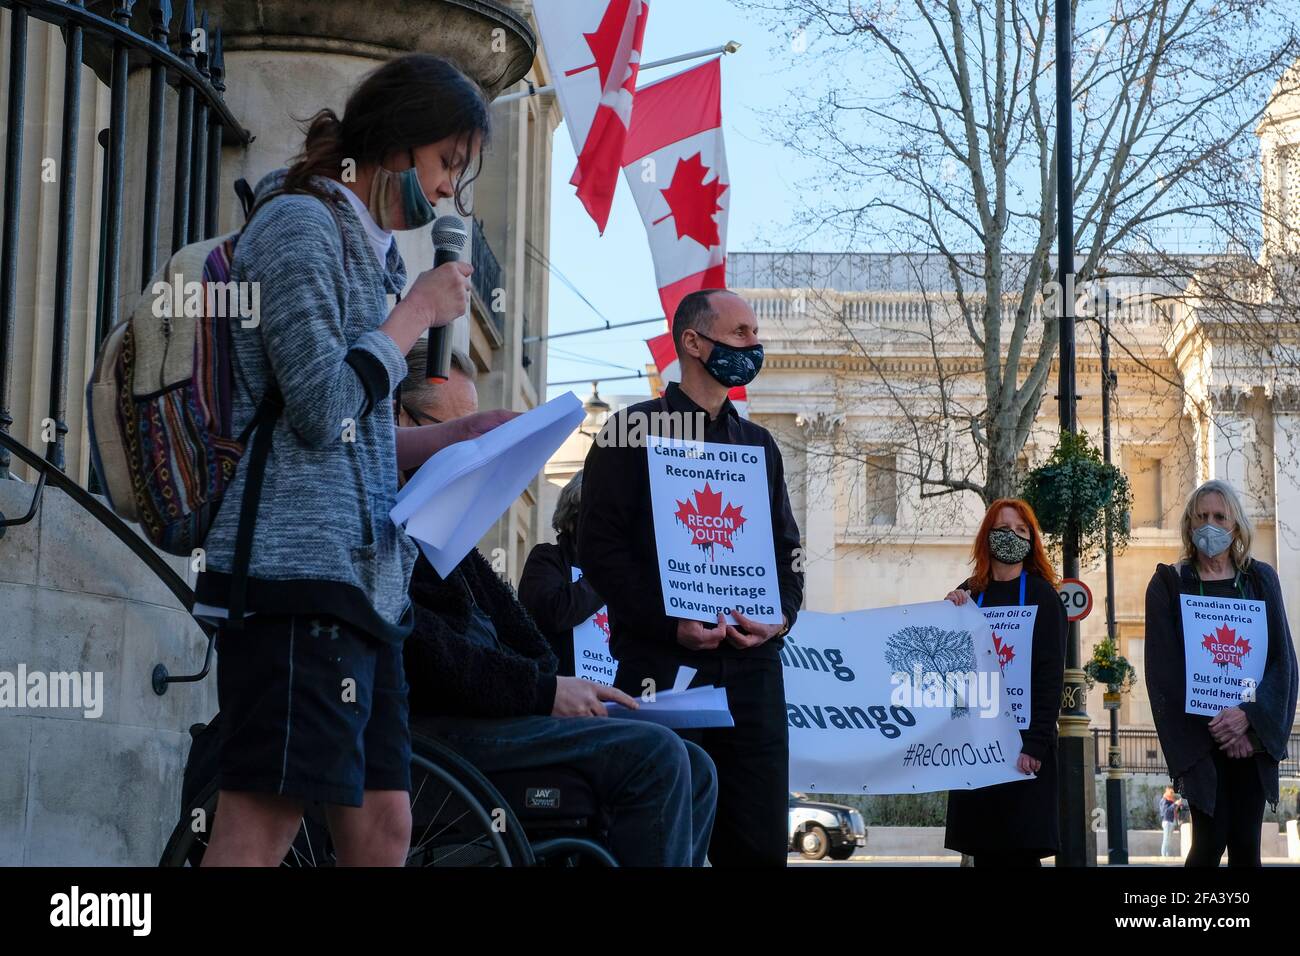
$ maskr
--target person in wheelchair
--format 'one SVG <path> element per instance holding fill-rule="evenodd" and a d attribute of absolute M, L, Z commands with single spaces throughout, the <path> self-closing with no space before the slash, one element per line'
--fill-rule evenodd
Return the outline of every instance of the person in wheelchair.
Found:
<path fill-rule="evenodd" d="M 613 856 L 624 866 L 703 866 L 713 824 L 717 794 L 716 771 L 706 752 L 662 726 L 607 716 L 605 700 L 635 708 L 636 700 L 611 687 L 557 674 L 558 659 L 531 617 L 481 553 L 473 549 L 444 581 L 421 554 L 412 576 L 410 594 L 416 620 L 403 652 L 409 695 L 412 731 L 441 740 L 488 775 L 564 767 L 586 781 L 609 824 L 608 843 Z M 398 393 L 396 413 L 401 424 L 427 425 L 473 414 L 478 409 L 473 367 L 468 356 L 454 353 L 450 380 L 443 385 L 430 385 L 425 379 L 425 343 L 419 341 L 408 356 L 409 374 Z"/>

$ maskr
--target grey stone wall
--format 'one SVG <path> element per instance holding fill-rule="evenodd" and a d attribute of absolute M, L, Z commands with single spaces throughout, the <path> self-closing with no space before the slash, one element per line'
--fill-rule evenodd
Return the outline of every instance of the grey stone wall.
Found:
<path fill-rule="evenodd" d="M 29 524 L 10 528 L 0 542 L 0 671 L 16 674 L 21 664 L 29 672 L 101 672 L 104 710 L 92 719 L 78 709 L 0 707 L 0 865 L 154 865 L 179 814 L 180 779 L 189 747 L 189 725 L 208 720 L 217 712 L 215 674 L 196 684 L 173 685 L 162 698 L 154 694 L 149 681 L 153 669 L 161 661 L 173 674 L 197 672 L 207 646 L 203 633 L 162 584 L 126 546 L 61 492 L 46 488 L 38 515 Z M 35 486 L 0 480 L 0 510 L 9 518 L 25 514 Z M 171 558 L 177 571 L 187 571 L 187 561 Z"/>

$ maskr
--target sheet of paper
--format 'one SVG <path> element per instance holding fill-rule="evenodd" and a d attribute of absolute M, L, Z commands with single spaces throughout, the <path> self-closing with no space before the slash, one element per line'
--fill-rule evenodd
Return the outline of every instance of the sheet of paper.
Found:
<path fill-rule="evenodd" d="M 705 686 L 683 691 L 668 691 L 657 694 L 653 701 L 638 700 L 638 709 L 631 710 L 613 702 L 607 702 L 606 706 L 610 716 L 625 719 L 649 721 L 674 729 L 717 727 L 734 727 L 734 721 L 730 713 L 725 688 Z"/>
<path fill-rule="evenodd" d="M 691 681 L 697 672 L 697 669 L 686 666 L 680 666 L 678 670 L 672 690 L 674 692 L 681 692 L 687 690 Z"/>
<path fill-rule="evenodd" d="M 585 413 L 578 398 L 571 391 L 504 424 L 477 439 L 448 446 L 430 458 L 398 493 L 397 501 L 389 516 L 419 544 L 424 554 L 439 574 L 446 578 L 541 470 L 545 463 L 583 419 Z"/>

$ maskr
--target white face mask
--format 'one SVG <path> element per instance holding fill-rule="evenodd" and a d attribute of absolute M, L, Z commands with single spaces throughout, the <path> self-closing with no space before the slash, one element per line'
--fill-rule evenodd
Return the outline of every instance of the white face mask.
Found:
<path fill-rule="evenodd" d="M 1214 558 L 1226 551 L 1232 545 L 1233 537 L 1232 533 L 1215 524 L 1205 524 L 1193 531 L 1192 540 L 1197 549 L 1208 558 Z"/>

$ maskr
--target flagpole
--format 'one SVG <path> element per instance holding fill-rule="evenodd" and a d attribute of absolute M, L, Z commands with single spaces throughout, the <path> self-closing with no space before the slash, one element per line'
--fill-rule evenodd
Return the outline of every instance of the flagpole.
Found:
<path fill-rule="evenodd" d="M 742 47 L 738 41 L 730 41 L 720 47 L 684 54 L 640 65 L 639 70 L 643 71 L 662 67 L 685 61 L 721 54 L 734 54 Z M 536 87 L 529 81 L 527 90 L 501 95 L 492 101 L 493 106 L 555 91 L 555 87 L 551 85 Z"/>

